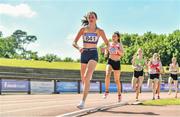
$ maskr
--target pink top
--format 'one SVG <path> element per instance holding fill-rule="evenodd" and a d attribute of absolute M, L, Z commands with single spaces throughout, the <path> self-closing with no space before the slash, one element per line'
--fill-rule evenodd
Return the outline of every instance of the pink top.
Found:
<path fill-rule="evenodd" d="M 117 44 L 110 43 L 109 51 L 110 55 L 120 55 L 116 52 L 120 49 L 120 44 L 119 43 Z"/>

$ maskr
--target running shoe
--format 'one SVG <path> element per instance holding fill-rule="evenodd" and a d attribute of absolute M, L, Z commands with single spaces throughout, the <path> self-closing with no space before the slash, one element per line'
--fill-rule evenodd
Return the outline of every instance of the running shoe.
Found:
<path fill-rule="evenodd" d="M 169 90 L 168 95 L 171 95 L 171 91 L 170 92 Z"/>
<path fill-rule="evenodd" d="M 121 102 L 122 96 L 120 95 L 122 94 L 118 95 L 118 102 Z"/>
<path fill-rule="evenodd" d="M 80 105 L 77 105 L 77 108 L 82 109 L 84 108 L 84 101 L 82 101 L 78 104 Z"/>
<path fill-rule="evenodd" d="M 136 102 L 138 102 L 139 101 L 136 97 Z"/>
<path fill-rule="evenodd" d="M 109 94 L 109 92 L 105 92 L 103 96 L 104 99 L 106 99 Z"/>

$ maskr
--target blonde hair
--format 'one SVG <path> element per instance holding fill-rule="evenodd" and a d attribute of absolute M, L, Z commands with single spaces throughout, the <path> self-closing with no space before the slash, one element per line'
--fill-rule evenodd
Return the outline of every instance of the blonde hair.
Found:
<path fill-rule="evenodd" d="M 155 57 L 159 60 L 160 59 L 160 55 L 158 53 L 154 53 L 152 59 L 156 58 Z"/>
<path fill-rule="evenodd" d="M 176 64 L 177 63 L 177 59 L 178 58 L 174 57 L 173 56 L 172 61 L 175 60 L 176 60 Z"/>

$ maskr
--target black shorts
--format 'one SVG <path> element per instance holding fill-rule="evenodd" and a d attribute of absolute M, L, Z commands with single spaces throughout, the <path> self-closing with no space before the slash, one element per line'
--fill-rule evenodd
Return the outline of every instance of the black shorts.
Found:
<path fill-rule="evenodd" d="M 120 70 L 121 69 L 120 62 L 121 61 L 116 61 L 109 58 L 107 64 L 112 66 L 113 70 Z"/>
<path fill-rule="evenodd" d="M 174 80 L 178 80 L 178 75 L 176 74 L 170 74 L 170 77 Z"/>
<path fill-rule="evenodd" d="M 138 77 L 143 76 L 144 73 L 143 70 L 139 71 L 135 71 L 134 69 L 134 77 L 136 78 L 140 78 Z"/>
<path fill-rule="evenodd" d="M 97 48 L 84 48 L 84 50 L 81 54 L 81 63 L 87 64 L 90 60 L 94 60 L 98 62 L 98 53 Z"/>
<path fill-rule="evenodd" d="M 150 79 L 155 79 L 155 78 L 159 79 L 160 74 L 150 74 Z"/>

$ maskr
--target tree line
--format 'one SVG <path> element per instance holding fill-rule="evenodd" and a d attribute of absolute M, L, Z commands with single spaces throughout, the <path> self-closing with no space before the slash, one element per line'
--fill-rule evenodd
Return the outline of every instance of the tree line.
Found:
<path fill-rule="evenodd" d="M 121 60 L 121 63 L 126 64 L 131 64 L 131 61 L 133 56 L 136 52 L 138 48 L 142 48 L 143 50 L 144 57 L 148 60 L 148 59 L 152 58 L 153 54 L 155 53 L 159 53 L 161 60 L 163 65 L 169 65 L 173 56 L 177 57 L 177 60 L 180 64 L 180 30 L 176 30 L 169 34 L 158 34 L 150 32 L 147 32 L 142 35 L 135 34 L 131 34 L 125 33 L 126 34 L 121 34 L 121 40 L 123 44 L 125 52 L 123 53 L 125 53 Z M 100 50 L 98 51 L 102 53 L 99 55 L 100 60 L 98 60 L 102 63 L 105 63 L 106 61 L 102 52 L 101 51 L 101 48 L 105 46 L 102 44 L 99 49 Z"/>
<path fill-rule="evenodd" d="M 3 37 L 3 33 L 4 32 L 0 31 L 0 57 L 3 58 L 18 59 L 35 60 L 39 60 L 51 62 L 54 61 L 75 62 L 73 61 L 76 61 L 69 57 L 62 59 L 56 55 L 51 53 L 47 54 L 44 56 L 38 56 L 38 52 L 26 49 L 28 45 L 37 41 L 37 37 L 35 35 L 31 35 L 27 34 L 27 32 L 20 30 L 15 30 L 12 35 L 7 37 Z"/>
<path fill-rule="evenodd" d="M 121 63 L 124 64 L 131 64 L 131 60 L 133 56 L 136 52 L 138 48 L 142 48 L 143 50 L 144 55 L 146 59 L 150 59 L 152 57 L 153 53 L 159 53 L 161 60 L 163 65 L 169 65 L 173 56 L 177 57 L 177 61 L 180 62 L 180 30 L 178 29 L 169 34 L 160 34 L 149 32 L 147 32 L 141 35 L 137 34 L 129 34 L 127 33 L 121 34 L 121 40 L 123 44 L 125 53 L 123 57 L 121 59 Z M 27 32 L 20 30 L 15 30 L 12 35 L 7 37 L 3 37 L 3 33 L 0 31 L 0 57 L 3 58 L 21 59 L 25 59 L 30 60 L 28 59 L 37 60 L 47 61 L 50 62 L 55 61 L 74 62 L 78 62 L 81 60 L 74 60 L 70 57 L 67 57 L 63 59 L 56 55 L 51 53 L 47 54 L 44 56 L 38 56 L 38 52 L 30 50 L 27 50 L 27 45 L 36 41 L 37 41 L 37 37 L 35 35 L 31 35 L 27 34 Z M 104 43 L 98 48 L 99 54 L 99 63 L 106 63 L 106 60 L 102 51 L 103 46 L 104 48 Z"/>

